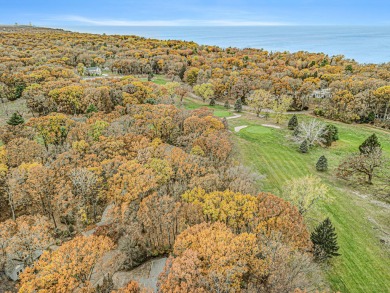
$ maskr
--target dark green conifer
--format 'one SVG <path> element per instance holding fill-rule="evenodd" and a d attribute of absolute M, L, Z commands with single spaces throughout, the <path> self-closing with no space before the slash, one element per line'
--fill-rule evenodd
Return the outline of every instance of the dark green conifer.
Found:
<path fill-rule="evenodd" d="M 298 136 L 300 131 L 299 132 L 299 127 L 298 126 L 296 127 L 295 128 L 293 132 L 293 136 L 296 137 Z"/>
<path fill-rule="evenodd" d="M 153 98 L 148 98 L 145 100 L 145 104 L 149 104 L 153 105 L 157 104 L 157 101 Z"/>
<path fill-rule="evenodd" d="M 311 240 L 313 244 L 314 254 L 315 258 L 319 261 L 323 261 L 335 256 L 341 255 L 338 253 L 339 247 L 337 244 L 337 235 L 333 226 L 329 218 L 327 218 L 319 225 L 315 229 L 311 234 Z"/>
<path fill-rule="evenodd" d="M 98 111 L 97 107 L 93 104 L 90 104 L 87 109 L 86 112 L 86 113 L 90 114 L 91 113 L 98 112 Z"/>
<path fill-rule="evenodd" d="M 180 70 L 179 75 L 180 79 L 183 80 L 184 78 L 185 73 L 186 71 L 186 67 L 187 66 L 183 65 Z M 158 66 L 156 62 L 156 66 L 158 69 Z"/>
<path fill-rule="evenodd" d="M 288 123 L 288 129 L 293 130 L 298 126 L 298 120 L 296 115 L 294 114 L 291 118 Z"/>
<path fill-rule="evenodd" d="M 213 96 L 210 100 L 209 105 L 211 106 L 215 106 L 216 102 L 215 104 L 215 99 Z"/>
<path fill-rule="evenodd" d="M 360 153 L 363 154 L 369 154 L 373 152 L 376 148 L 380 148 L 381 146 L 381 145 L 376 134 L 373 134 L 365 140 L 359 147 Z"/>
<path fill-rule="evenodd" d="M 308 153 L 309 149 L 309 148 L 307 140 L 304 140 L 301 144 L 299 148 L 300 152 L 303 153 Z"/>
<path fill-rule="evenodd" d="M 370 123 L 374 122 L 376 117 L 375 118 L 375 113 L 371 111 L 367 117 L 367 122 Z"/>
<path fill-rule="evenodd" d="M 242 112 L 242 102 L 241 98 L 238 98 L 235 103 L 234 108 L 235 111 L 238 112 Z"/>
<path fill-rule="evenodd" d="M 14 113 L 13 113 L 9 120 L 8 119 L 7 124 L 14 126 L 22 124 L 25 122 L 22 116 L 16 112 Z"/>
<path fill-rule="evenodd" d="M 316 170 L 321 172 L 326 171 L 327 171 L 328 167 L 328 163 L 327 159 L 323 154 L 319 159 L 316 164 Z"/>

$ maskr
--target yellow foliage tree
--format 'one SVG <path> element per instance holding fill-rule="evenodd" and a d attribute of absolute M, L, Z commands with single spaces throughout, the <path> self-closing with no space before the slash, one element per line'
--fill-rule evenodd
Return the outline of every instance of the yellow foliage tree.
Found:
<path fill-rule="evenodd" d="M 93 269 L 101 257 L 105 253 L 113 248 L 113 243 L 109 238 L 102 236 L 92 236 L 88 237 L 77 237 L 70 241 L 65 243 L 59 248 L 53 252 L 45 251 L 39 260 L 35 263 L 33 267 L 26 268 L 24 272 L 20 275 L 20 284 L 19 293 L 46 292 L 61 293 L 74 292 L 74 290 L 80 290 L 83 292 L 91 292 L 92 288 L 90 280 Z"/>

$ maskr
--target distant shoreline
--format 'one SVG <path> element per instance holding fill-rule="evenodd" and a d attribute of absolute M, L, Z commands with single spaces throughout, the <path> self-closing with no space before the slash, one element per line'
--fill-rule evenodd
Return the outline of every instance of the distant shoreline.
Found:
<path fill-rule="evenodd" d="M 0 31 L 26 30 L 30 29 L 52 31 L 50 30 L 79 33 L 118 35 L 131 35 L 160 40 L 178 40 L 196 43 L 200 45 L 217 46 L 223 48 L 233 47 L 241 49 L 249 48 L 258 49 L 263 49 L 270 52 L 288 52 L 292 53 L 301 52 L 323 53 L 331 56 L 344 55 L 346 59 L 354 60 L 362 64 L 380 64 L 390 62 L 390 25 L 374 26 L 322 26 L 318 25 L 312 26 L 158 26 L 86 26 L 68 26 L 48 28 L 44 27 L 24 25 L 0 25 Z"/>

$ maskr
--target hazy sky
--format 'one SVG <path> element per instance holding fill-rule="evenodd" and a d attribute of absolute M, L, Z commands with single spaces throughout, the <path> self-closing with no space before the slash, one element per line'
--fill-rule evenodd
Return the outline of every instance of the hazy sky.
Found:
<path fill-rule="evenodd" d="M 143 0 L 134 1 L 116 0 L 22 0 L 0 0 L 0 24 L 11 24 L 15 23 L 26 24 L 30 22 L 35 25 L 55 26 L 92 25 L 124 26 L 129 25 L 265 25 L 390 25 L 390 0 L 253 0 L 231 0 L 217 1 L 209 0 L 193 1 Z"/>

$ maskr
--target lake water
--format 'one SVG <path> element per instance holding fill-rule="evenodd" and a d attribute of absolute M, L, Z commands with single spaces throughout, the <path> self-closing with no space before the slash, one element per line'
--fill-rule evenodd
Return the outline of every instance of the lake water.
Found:
<path fill-rule="evenodd" d="M 337 55 L 342 54 L 347 58 L 354 59 L 359 62 L 364 63 L 381 63 L 390 62 L 390 26 L 275 26 L 253 27 L 204 27 L 200 26 L 196 27 L 113 27 L 91 26 L 84 26 L 82 27 L 64 27 L 64 29 L 81 32 L 114 34 L 131 35 L 137 35 L 149 38 L 182 40 L 193 41 L 200 44 L 215 45 L 222 47 L 255 48 L 262 48 L 269 51 L 287 51 L 294 52 L 298 51 L 321 52 L 331 55 Z"/>

